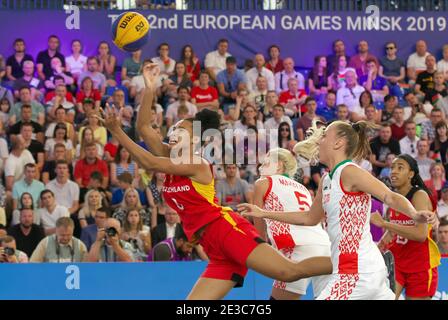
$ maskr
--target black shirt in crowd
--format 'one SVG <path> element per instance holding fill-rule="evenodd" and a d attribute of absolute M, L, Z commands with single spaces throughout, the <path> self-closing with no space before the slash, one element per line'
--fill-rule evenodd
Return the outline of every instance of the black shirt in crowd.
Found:
<path fill-rule="evenodd" d="M 426 71 L 425 71 L 423 72 L 422 72 L 418 75 L 416 80 L 416 84 L 418 84 L 421 86 L 420 90 L 424 93 L 426 94 L 429 90 L 434 89 L 435 84 L 434 81 L 434 73 L 436 72 L 430 73 Z"/>
<path fill-rule="evenodd" d="M 55 57 L 57 57 L 61 60 L 62 66 L 63 67 L 65 67 L 65 58 L 60 52 L 56 52 L 54 56 L 50 57 L 48 53 L 48 49 L 43 51 L 39 52 L 36 62 L 38 65 L 39 63 L 43 64 L 43 73 L 45 74 L 45 78 L 48 79 L 52 76 L 53 72 L 52 73 L 51 63 L 51 59 Z"/>
<path fill-rule="evenodd" d="M 17 249 L 22 251 L 26 253 L 30 257 L 37 246 L 42 239 L 45 238 L 45 233 L 42 227 L 35 224 L 32 224 L 30 233 L 27 236 L 23 234 L 19 224 L 11 227 L 8 231 L 8 235 L 13 236 L 16 242 Z"/>
<path fill-rule="evenodd" d="M 42 143 L 36 140 L 31 140 L 31 142 L 27 149 L 29 150 L 33 157 L 36 162 L 37 164 L 38 162 L 38 154 L 41 153 L 45 153 L 44 146 Z"/>
<path fill-rule="evenodd" d="M 370 144 L 372 153 L 376 156 L 376 160 L 378 161 L 385 162 L 388 154 L 391 153 L 398 155 L 401 153 L 400 148 L 399 142 L 392 138 L 387 143 L 383 143 L 380 138 L 381 137 L 377 137 L 372 140 Z M 377 177 L 380 173 L 382 168 L 373 165 L 373 172 Z"/>
<path fill-rule="evenodd" d="M 436 142 L 432 142 L 429 149 L 435 153 L 440 153 L 440 158 L 443 164 L 446 164 L 447 159 L 446 157 L 448 149 L 448 140 L 447 140 L 443 142 L 439 142 L 439 145 L 437 149 L 435 143 Z"/>
<path fill-rule="evenodd" d="M 16 60 L 15 55 L 13 55 L 7 58 L 6 65 L 11 67 L 11 75 L 17 79 L 21 78 L 24 76 L 23 69 L 23 65 L 25 61 L 31 61 L 35 62 L 32 56 L 26 53 L 20 62 L 20 63 Z"/>
<path fill-rule="evenodd" d="M 14 124 L 15 125 L 10 126 L 9 131 L 8 133 L 11 134 L 16 135 L 20 134 L 20 132 L 23 122 L 21 121 L 19 121 Z M 43 129 L 41 125 L 40 124 L 36 122 L 31 120 L 30 122 L 33 128 L 33 133 L 35 134 L 39 133 L 43 133 Z"/>
<path fill-rule="evenodd" d="M 56 178 L 56 174 L 55 172 L 56 166 L 56 162 L 55 160 L 51 160 L 49 161 L 45 161 L 42 171 L 43 172 L 41 173 L 48 172 L 49 176 L 49 180 L 52 180 Z M 71 163 L 69 163 L 69 168 L 70 180 L 74 181 L 73 172 L 73 167 Z"/>

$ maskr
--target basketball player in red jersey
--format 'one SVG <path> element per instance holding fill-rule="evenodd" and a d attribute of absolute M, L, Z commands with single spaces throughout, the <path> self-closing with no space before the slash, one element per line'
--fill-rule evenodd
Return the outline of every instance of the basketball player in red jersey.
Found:
<path fill-rule="evenodd" d="M 437 267 L 440 263 L 440 253 L 436 244 L 431 238 L 431 226 L 424 223 L 416 223 L 411 218 L 390 208 L 390 222 L 386 222 L 378 213 L 372 215 L 371 222 L 378 226 L 387 230 L 379 244 L 380 249 L 384 250 L 388 248 L 393 253 L 395 261 L 396 288 L 396 300 L 401 294 L 404 288 L 406 292 L 406 298 L 415 300 L 430 299 L 435 293 L 437 287 L 438 277 Z M 407 198 L 417 210 L 433 210 L 428 191 L 419 174 L 417 162 L 410 155 L 402 154 L 392 163 L 391 178 L 392 185 L 396 191 Z"/>
<path fill-rule="evenodd" d="M 196 139 L 202 139 L 193 135 L 193 121 L 201 121 L 201 136 L 206 129 L 219 129 L 219 116 L 216 112 L 205 109 L 198 113 L 194 119 L 186 119 L 178 122 L 169 136 L 169 145 L 161 143 L 156 131 L 151 128 L 151 108 L 155 92 L 155 85 L 159 70 L 151 63 L 144 67 L 143 74 L 146 86 L 140 110 L 137 117 L 137 130 L 152 152 L 146 151 L 129 138 L 121 128 L 120 121 L 112 109 L 108 108 L 107 118 L 103 122 L 112 134 L 144 169 L 166 173 L 163 191 L 164 198 L 168 205 L 177 211 L 181 218 L 184 230 L 189 240 L 202 245 L 210 260 L 208 266 L 188 296 L 189 299 L 222 299 L 234 286 L 241 285 L 248 268 L 275 279 L 287 282 L 322 274 L 330 274 L 332 270 L 329 257 L 315 257 L 296 263 L 284 257 L 277 251 L 261 240 L 253 226 L 245 219 L 227 207 L 218 206 L 215 196 L 214 181 L 211 165 L 198 154 L 193 151 Z M 179 163 L 180 157 L 189 161 Z"/>

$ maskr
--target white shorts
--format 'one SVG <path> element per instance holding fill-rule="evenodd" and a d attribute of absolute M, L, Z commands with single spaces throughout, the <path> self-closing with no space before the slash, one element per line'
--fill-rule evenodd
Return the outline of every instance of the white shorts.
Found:
<path fill-rule="evenodd" d="M 312 282 L 313 288 L 314 297 L 317 297 L 324 288 L 326 287 L 327 283 L 330 279 L 331 275 L 324 275 L 322 276 L 313 277 L 309 278 L 301 279 L 297 281 L 288 283 L 275 280 L 273 286 L 275 288 L 281 289 L 290 292 L 302 295 L 305 295 L 310 281 Z M 318 245 L 300 245 L 302 246 L 297 246 L 290 250 L 284 249 L 279 251 L 286 257 L 296 262 L 299 262 L 306 259 L 318 256 L 326 256 L 330 257 L 331 251 L 330 246 Z"/>
<path fill-rule="evenodd" d="M 395 300 L 395 295 L 388 285 L 387 272 L 386 270 L 373 273 L 351 274 L 332 274 L 330 280 L 325 288 L 317 298 L 317 300 Z"/>

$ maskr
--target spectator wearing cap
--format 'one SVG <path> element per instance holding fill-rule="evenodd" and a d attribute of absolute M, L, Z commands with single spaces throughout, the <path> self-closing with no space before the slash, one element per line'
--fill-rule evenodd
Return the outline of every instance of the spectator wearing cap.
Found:
<path fill-rule="evenodd" d="M 29 261 L 32 262 L 68 263 L 81 262 L 85 261 L 87 254 L 87 250 L 85 245 L 81 240 L 76 238 L 73 236 L 74 228 L 74 223 L 72 219 L 68 217 L 60 217 L 55 224 L 55 234 L 49 235 L 40 242 L 34 251 Z"/>
<path fill-rule="evenodd" d="M 226 58 L 232 55 L 228 51 L 228 46 L 229 44 L 227 39 L 220 39 L 217 46 L 217 50 L 208 53 L 205 58 L 204 65 L 209 74 L 212 79 L 217 79 L 218 73 L 226 69 L 227 62 Z"/>
<path fill-rule="evenodd" d="M 441 198 L 438 202 L 437 205 L 437 212 L 439 219 L 446 219 L 448 216 L 448 182 L 445 182 L 441 190 Z"/>
<path fill-rule="evenodd" d="M 277 104 L 272 107 L 272 117 L 268 119 L 268 120 L 264 122 L 264 128 L 267 130 L 278 130 L 279 126 L 282 122 L 286 122 L 290 127 L 291 128 L 293 127 L 291 119 L 287 116 L 285 115 L 285 111 L 284 106 L 280 104 Z M 269 134 L 269 131 L 266 132 Z"/>
<path fill-rule="evenodd" d="M 245 89 L 247 84 L 247 78 L 245 74 L 242 70 L 237 69 L 237 64 L 236 59 L 232 56 L 226 57 L 226 68 L 217 74 L 216 79 L 218 90 L 221 97 L 221 103 L 223 106 L 225 114 L 228 114 L 228 110 L 229 106 L 235 104 L 236 102 L 237 93 L 239 89 Z"/>
<path fill-rule="evenodd" d="M 307 112 L 298 120 L 296 129 L 298 140 L 299 141 L 300 141 L 304 140 L 306 131 L 311 127 L 313 120 L 318 120 L 325 123 L 325 119 L 317 115 L 316 114 L 317 103 L 315 99 L 311 97 L 308 97 L 305 101 L 306 109 L 307 107 Z"/>

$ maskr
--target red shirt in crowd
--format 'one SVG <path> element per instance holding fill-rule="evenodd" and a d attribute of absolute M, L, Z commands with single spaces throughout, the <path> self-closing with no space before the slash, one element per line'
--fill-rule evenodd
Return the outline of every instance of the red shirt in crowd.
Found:
<path fill-rule="evenodd" d="M 88 96 L 84 91 L 80 90 L 76 95 L 76 101 L 81 103 L 85 100 L 83 99 L 89 98 L 95 101 L 101 101 L 101 94 L 99 90 L 95 89 L 93 89 Z"/>
<path fill-rule="evenodd" d="M 106 152 L 110 152 L 109 153 L 112 158 L 114 158 L 116 154 L 118 149 L 118 145 L 111 143 L 110 142 L 106 144 L 104 149 L 104 153 Z"/>
<path fill-rule="evenodd" d="M 190 80 L 193 82 L 198 79 L 199 79 L 199 76 L 201 69 L 199 62 L 194 65 L 195 66 L 191 65 L 186 65 L 186 69 L 187 73 L 191 73 L 191 75 Z"/>
<path fill-rule="evenodd" d="M 109 177 L 108 167 L 107 163 L 101 159 L 97 159 L 94 164 L 88 164 L 85 159 L 82 159 L 77 161 L 75 166 L 74 173 L 75 180 L 82 179 L 82 187 L 87 187 L 90 181 L 90 177 L 91 173 L 95 171 L 99 171 L 105 177 Z"/>
<path fill-rule="evenodd" d="M 391 126 L 392 134 L 392 138 L 398 141 L 405 137 L 406 135 L 405 131 L 405 127 L 404 123 L 401 127 L 399 127 L 395 124 L 392 124 Z"/>
<path fill-rule="evenodd" d="M 279 59 L 278 63 L 276 64 L 275 68 L 269 63 L 271 62 L 267 62 L 265 66 L 268 70 L 272 71 L 274 74 L 278 72 L 280 72 L 284 70 L 283 61 L 282 59 Z"/>
<path fill-rule="evenodd" d="M 44 99 L 46 103 L 50 102 L 55 96 L 56 94 L 54 90 L 49 92 L 45 95 L 45 99 Z M 66 100 L 70 102 L 75 103 L 75 101 L 72 94 L 69 92 L 67 92 L 66 96 Z"/>
<path fill-rule="evenodd" d="M 211 102 L 218 99 L 218 93 L 216 89 L 216 88 L 210 86 L 206 89 L 203 89 L 198 86 L 199 87 L 193 87 L 192 91 L 191 92 L 191 98 L 196 100 L 196 103 L 200 103 Z"/>
<path fill-rule="evenodd" d="M 306 94 L 305 90 L 301 89 L 299 89 L 297 95 L 293 95 L 289 90 L 281 92 L 281 93 L 279 97 L 279 103 L 283 105 L 285 105 L 291 100 L 295 99 L 299 99 L 306 95 Z M 300 108 L 300 110 L 302 114 L 306 113 L 307 109 L 306 105 L 304 104 L 302 104 Z"/>

